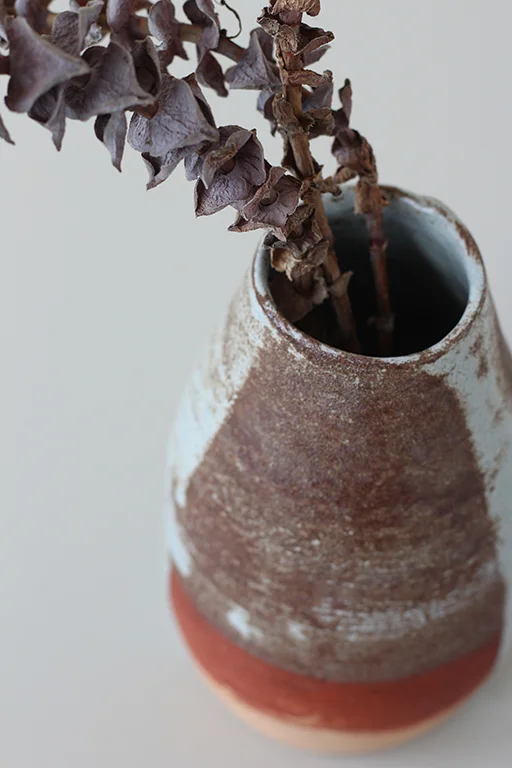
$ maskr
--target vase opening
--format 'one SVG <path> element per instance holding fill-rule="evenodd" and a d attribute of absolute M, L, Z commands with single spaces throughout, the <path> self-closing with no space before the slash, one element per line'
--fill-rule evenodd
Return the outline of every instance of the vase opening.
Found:
<path fill-rule="evenodd" d="M 468 247 L 466 240 L 460 229 L 443 211 L 431 205 L 422 207 L 415 199 L 386 190 L 390 202 L 385 211 L 385 225 L 388 242 L 388 267 L 391 301 L 396 320 L 393 357 L 403 357 L 424 351 L 441 341 L 458 325 L 468 305 L 471 290 Z M 354 214 L 354 192 L 350 189 L 340 200 L 330 199 L 326 201 L 329 218 L 336 240 L 336 248 L 342 272 L 353 271 L 349 292 L 364 356 L 378 357 L 377 336 L 372 320 L 376 314 L 375 290 L 370 259 L 368 236 L 364 218 Z M 328 301 L 311 312 L 307 318 L 296 324 L 299 329 L 321 341 L 335 347 L 341 347 L 334 312 Z"/>

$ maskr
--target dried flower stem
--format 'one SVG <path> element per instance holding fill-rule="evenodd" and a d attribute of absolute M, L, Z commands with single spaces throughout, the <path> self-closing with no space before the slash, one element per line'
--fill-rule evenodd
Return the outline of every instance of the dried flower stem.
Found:
<path fill-rule="evenodd" d="M 378 316 L 375 322 L 379 338 L 379 351 L 381 355 L 386 357 L 391 355 L 393 350 L 394 316 L 391 307 L 387 263 L 387 243 L 384 233 L 383 211 L 381 207 L 378 212 L 366 215 L 367 228 L 369 233 L 371 261 L 375 284 L 377 301 Z"/>
<path fill-rule="evenodd" d="M 349 351 L 357 353 L 361 351 L 356 325 L 348 292 L 348 286 L 349 280 L 343 280 L 334 246 L 334 238 L 325 209 L 321 192 L 317 190 L 311 191 L 311 203 L 315 206 L 317 224 L 324 238 L 331 244 L 328 253 L 324 268 L 328 285 L 338 287 L 331 292 L 331 299 L 343 340 L 344 347 Z M 291 106 L 295 116 L 300 122 L 303 115 L 303 90 L 301 85 L 292 85 L 287 82 L 286 73 L 303 67 L 302 57 L 287 51 L 278 51 L 278 61 L 283 82 L 283 92 L 285 98 Z M 313 180 L 317 174 L 308 135 L 299 133 L 290 136 L 289 139 L 298 172 L 303 180 Z"/>

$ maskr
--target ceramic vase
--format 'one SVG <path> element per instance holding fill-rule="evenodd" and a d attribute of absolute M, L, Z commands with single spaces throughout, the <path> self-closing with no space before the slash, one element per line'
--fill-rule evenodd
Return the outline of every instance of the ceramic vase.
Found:
<path fill-rule="evenodd" d="M 195 662 L 211 687 L 238 715 L 264 733 L 296 747 L 323 752 L 358 752 L 382 749 L 413 739 L 446 719 L 486 681 L 507 644 L 509 589 L 512 578 L 512 360 L 497 321 L 479 250 L 461 222 L 440 203 L 388 188 L 385 218 L 400 355 L 387 359 L 354 355 L 323 344 L 294 327 L 277 310 L 269 285 L 269 253 L 263 244 L 257 252 L 253 266 L 182 400 L 171 442 L 168 532 L 171 562 L 171 596 L 178 622 Z M 341 259 L 355 259 L 368 251 L 364 223 L 354 215 L 352 193 L 327 205 Z M 368 265 L 360 264 L 362 297 Z"/>

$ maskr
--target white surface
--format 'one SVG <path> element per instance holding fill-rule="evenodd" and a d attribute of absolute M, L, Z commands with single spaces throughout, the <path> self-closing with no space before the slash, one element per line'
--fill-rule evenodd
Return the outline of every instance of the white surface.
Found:
<path fill-rule="evenodd" d="M 262 741 L 221 709 L 195 676 L 167 612 L 164 581 L 163 482 L 168 427 L 189 368 L 250 260 L 257 237 L 224 234 L 231 213 L 193 224 L 191 196 L 180 172 L 152 194 L 144 192 L 145 172 L 141 160 L 128 151 L 122 177 L 110 168 L 108 157 L 88 126 L 72 125 L 59 158 L 44 130 L 1 109 L 18 145 L 16 149 L 0 144 L 2 232 L 0 302 L 1 396 L 0 469 L 0 765 L 4 768 L 272 768 L 316 768 L 334 763 L 314 756 L 298 755 Z M 325 63 L 341 78 L 351 75 L 356 93 L 354 124 L 370 135 L 379 155 L 383 180 L 442 198 L 469 224 L 481 246 L 508 338 L 512 339 L 510 202 L 512 107 L 509 97 L 512 63 L 509 35 L 511 12 L 502 0 L 423 0 L 370 0 L 354 3 L 326 0 L 325 25 L 340 31 L 340 45 Z M 394 754 L 338 762 L 341 766 L 370 768 L 509 768 L 512 754 L 512 659 L 463 714 L 437 734 Z M 238 93 L 218 107 L 219 122 L 248 122 L 255 96 Z M 260 11 L 260 1 L 238 0 L 246 19 Z M 278 141 L 272 159 L 280 158 Z"/>

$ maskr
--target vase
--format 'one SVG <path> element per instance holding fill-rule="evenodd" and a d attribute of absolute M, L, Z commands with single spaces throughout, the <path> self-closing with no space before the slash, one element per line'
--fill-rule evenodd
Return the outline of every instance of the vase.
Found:
<path fill-rule="evenodd" d="M 498 323 L 479 250 L 465 226 L 439 202 L 384 187 L 392 301 L 397 316 L 396 356 L 388 359 L 351 354 L 319 342 L 287 321 L 273 302 L 268 248 L 262 243 L 248 275 L 183 397 L 171 440 L 168 533 L 171 562 L 171 599 L 182 634 L 204 679 L 239 716 L 265 734 L 293 746 L 319 752 L 350 753 L 380 750 L 411 740 L 444 721 L 484 683 L 506 649 L 512 575 L 512 360 Z M 326 204 L 343 269 L 354 268 L 353 293 L 361 335 L 369 333 L 364 302 L 372 279 L 364 221 L 354 213 L 353 192 Z"/>

